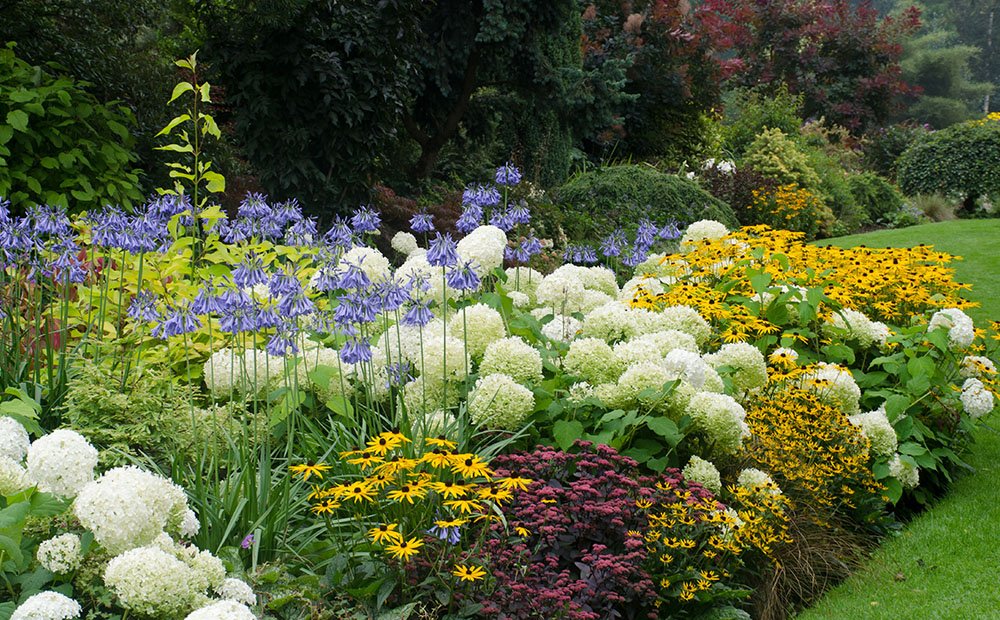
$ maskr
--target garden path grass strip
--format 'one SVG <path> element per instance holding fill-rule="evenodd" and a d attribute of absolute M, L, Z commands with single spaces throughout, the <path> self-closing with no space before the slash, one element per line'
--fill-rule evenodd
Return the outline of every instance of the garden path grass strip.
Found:
<path fill-rule="evenodd" d="M 1000 511 L 996 490 L 1000 482 L 1000 433 L 981 427 L 967 460 L 977 469 L 976 474 L 959 479 L 947 497 L 905 527 L 899 536 L 887 541 L 874 555 L 869 564 L 811 608 L 798 616 L 798 620 L 869 619 L 873 620 L 907 618 L 934 619 L 975 619 L 1000 618 L 1000 553 L 997 548 Z M 965 260 L 955 263 L 956 279 L 974 285 L 970 297 L 983 305 L 968 312 L 977 322 L 1000 319 L 1000 232 L 1000 220 L 961 220 L 846 237 L 830 241 L 837 246 L 903 247 L 921 243 L 932 244 L 939 250 L 963 256 Z M 995 412 L 986 423 L 1000 429 L 1000 419 Z"/>

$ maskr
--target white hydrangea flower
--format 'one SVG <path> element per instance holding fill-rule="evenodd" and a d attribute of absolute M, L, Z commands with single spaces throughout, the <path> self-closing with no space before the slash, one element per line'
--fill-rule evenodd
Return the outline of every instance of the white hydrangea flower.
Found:
<path fill-rule="evenodd" d="M 185 510 L 185 511 L 178 530 L 179 535 L 187 539 L 194 537 L 200 530 L 200 522 L 195 512 L 190 509 Z"/>
<path fill-rule="evenodd" d="M 699 346 L 703 345 L 711 337 L 712 331 L 711 326 L 694 308 L 684 305 L 665 307 L 660 312 L 636 311 L 637 318 L 639 325 L 640 333 L 647 334 L 667 330 L 675 330 L 691 335 Z"/>
<path fill-rule="evenodd" d="M 949 342 L 954 349 L 965 349 L 971 345 L 975 337 L 974 325 L 972 319 L 959 309 L 955 308 L 948 308 L 937 311 L 933 314 L 928 325 L 928 332 L 940 328 L 948 329 Z"/>
<path fill-rule="evenodd" d="M 506 336 L 506 328 L 501 314 L 491 307 L 480 302 L 469 306 L 458 312 L 452 319 L 449 328 L 453 335 L 464 340 L 467 349 L 472 359 L 476 360 L 481 359 L 491 343 L 498 341 Z"/>
<path fill-rule="evenodd" d="M 737 485 L 746 489 L 761 492 L 770 495 L 780 495 L 781 491 L 770 475 L 756 468 L 746 468 L 741 471 L 737 480 Z"/>
<path fill-rule="evenodd" d="M 725 393 L 726 387 L 722 378 L 716 370 L 706 364 L 705 373 L 705 379 L 701 391 L 720 393 Z"/>
<path fill-rule="evenodd" d="M 486 349 L 479 369 L 481 375 L 498 374 L 506 374 L 519 383 L 527 383 L 541 381 L 543 364 L 540 352 L 518 336 L 514 336 L 501 339 L 491 343 Z"/>
<path fill-rule="evenodd" d="M 612 301 L 594 309 L 585 315 L 581 329 L 581 335 L 588 337 L 600 338 L 608 342 L 615 342 L 621 340 L 626 340 L 640 333 L 638 327 L 635 316 L 631 309 L 619 302 Z"/>
<path fill-rule="evenodd" d="M 671 372 L 675 374 L 700 391 L 704 388 L 709 367 L 703 358 L 698 353 L 682 349 L 673 349 L 662 359 L 662 365 Z"/>
<path fill-rule="evenodd" d="M 851 309 L 846 308 L 832 314 L 830 318 L 823 324 L 822 330 L 824 334 L 834 336 L 843 336 L 857 340 L 861 347 L 868 347 L 876 343 L 884 344 L 885 339 L 882 335 L 881 331 L 864 313 Z M 885 338 L 888 335 L 886 327 Z"/>
<path fill-rule="evenodd" d="M 82 611 L 81 606 L 74 600 L 59 593 L 51 591 L 45 591 L 31 596 L 15 609 L 9 620 L 70 620 L 74 618 L 79 618 Z"/>
<path fill-rule="evenodd" d="M 342 255 L 337 268 L 339 272 L 346 272 L 350 266 L 359 267 L 373 283 L 383 281 L 391 275 L 390 264 L 389 260 L 376 249 L 365 246 L 355 246 Z"/>
<path fill-rule="evenodd" d="M 994 396 L 984 385 L 979 379 L 973 378 L 967 378 L 963 385 L 960 398 L 964 410 L 973 420 L 992 412 L 994 405 Z"/>
<path fill-rule="evenodd" d="M 429 336 L 425 333 L 422 355 L 418 352 L 412 363 L 417 371 L 428 380 L 437 382 L 459 380 L 464 379 L 471 364 L 466 352 L 464 341 L 449 335 L 442 338 L 439 331 Z"/>
<path fill-rule="evenodd" d="M 603 340 L 596 338 L 578 338 L 572 342 L 563 362 L 566 371 L 595 385 L 616 382 L 623 369 L 612 348 Z"/>
<path fill-rule="evenodd" d="M 888 463 L 890 475 L 898 480 L 904 488 L 909 489 L 915 488 L 919 483 L 919 468 L 915 465 L 901 458 L 897 453 Z"/>
<path fill-rule="evenodd" d="M 199 593 L 209 589 L 215 590 L 224 584 L 226 577 L 226 570 L 221 560 L 209 551 L 201 550 L 190 556 L 186 562 L 193 572 L 194 586 Z M 193 552 L 197 550 L 193 546 L 189 548 Z"/>
<path fill-rule="evenodd" d="M 765 386 L 768 380 L 766 363 L 763 355 L 757 347 L 745 342 L 725 343 L 716 353 L 705 355 L 705 361 L 715 369 L 725 366 L 732 368 L 731 378 L 735 388 L 741 392 L 745 392 Z"/>
<path fill-rule="evenodd" d="M 247 606 L 240 602 L 232 600 L 225 600 L 223 601 L 215 602 L 194 611 L 186 616 L 184 620 L 256 620 L 256 616 L 253 613 Z"/>
<path fill-rule="evenodd" d="M 884 402 L 878 409 L 864 413 L 860 413 L 849 416 L 850 422 L 859 429 L 864 436 L 869 440 L 870 451 L 873 455 L 887 457 L 895 453 L 898 446 L 897 436 L 886 414 Z"/>
<path fill-rule="evenodd" d="M 961 362 L 960 367 L 960 373 L 963 378 L 980 378 L 990 375 L 995 375 L 997 371 L 996 367 L 993 361 L 986 357 L 982 356 L 965 356 Z"/>
<path fill-rule="evenodd" d="M 685 231 L 680 241 L 680 246 L 682 251 L 688 251 L 694 248 L 697 242 L 706 239 L 719 239 L 729 234 L 728 228 L 723 224 L 717 221 L 711 220 L 699 220 L 689 225 Z"/>
<path fill-rule="evenodd" d="M 507 242 L 506 234 L 500 228 L 490 225 L 484 225 L 476 228 L 456 243 L 456 250 L 462 261 L 471 261 L 473 269 L 481 277 L 502 266 Z"/>
<path fill-rule="evenodd" d="M 511 300 L 513 307 L 520 309 L 525 309 L 531 305 L 530 297 L 526 294 L 518 291 L 509 291 L 507 294 Z"/>
<path fill-rule="evenodd" d="M 656 363 L 662 361 L 664 357 L 663 351 L 657 347 L 655 342 L 647 339 L 637 338 L 616 343 L 613 347 L 615 355 L 622 367 L 626 367 L 641 362 L 647 362 Z"/>
<path fill-rule="evenodd" d="M 609 268 L 602 266 L 592 266 L 587 268 L 582 275 L 586 288 L 591 290 L 598 291 L 612 298 L 617 298 L 620 292 L 617 282 L 617 278 L 614 272 Z"/>
<path fill-rule="evenodd" d="M 552 309 L 554 313 L 569 314 L 580 311 L 585 295 L 586 287 L 576 271 L 574 265 L 563 265 L 542 279 L 536 287 L 535 294 L 538 305 Z"/>
<path fill-rule="evenodd" d="M 521 266 L 516 266 L 505 269 L 505 274 L 507 278 L 505 289 L 511 292 L 518 292 L 528 296 L 529 300 L 529 305 L 534 302 L 537 289 L 539 285 L 545 277 L 542 273 L 529 267 Z"/>
<path fill-rule="evenodd" d="M 670 372 L 662 366 L 653 362 L 640 362 L 630 366 L 623 372 L 618 381 L 618 397 L 622 402 L 631 403 L 637 403 L 647 406 L 654 406 L 658 409 L 664 409 L 669 406 L 669 400 L 662 397 L 659 393 L 665 384 L 677 380 L 677 375 Z M 640 393 L 649 389 L 654 390 L 657 394 L 647 397 L 641 397 Z"/>
<path fill-rule="evenodd" d="M 139 614 L 158 618 L 173 617 L 190 611 L 201 592 L 198 587 L 201 580 L 192 568 L 172 554 L 158 547 L 138 547 L 125 552 L 113 558 L 108 564 L 104 574 L 105 585 L 115 594 L 123 607 Z"/>
<path fill-rule="evenodd" d="M 94 473 L 98 460 L 98 451 L 79 433 L 66 429 L 59 429 L 40 438 L 31 444 L 27 454 L 27 477 L 40 491 L 47 492 L 62 498 L 72 498 L 86 485 L 93 480 Z"/>
<path fill-rule="evenodd" d="M 142 470 L 133 465 L 110 470 L 82 490 L 73 505 L 73 511 L 82 525 L 93 532 L 96 541 L 114 555 L 129 549 L 149 544 L 165 531 L 178 532 L 188 509 L 185 491 L 167 479 Z"/>
<path fill-rule="evenodd" d="M 859 413 L 860 409 L 859 403 L 861 391 L 849 370 L 839 365 L 822 362 L 818 362 L 815 369 L 803 376 L 802 383 L 804 388 L 816 394 L 822 402 L 839 409 L 848 416 Z"/>
<path fill-rule="evenodd" d="M 23 463 L 31 443 L 29 435 L 22 425 L 11 417 L 0 417 L 0 457 L 6 456 L 16 463 Z"/>
<path fill-rule="evenodd" d="M 428 414 L 442 407 L 446 408 L 458 404 L 460 387 L 431 377 L 419 377 L 403 386 L 402 403 L 410 415 Z"/>
<path fill-rule="evenodd" d="M 0 455 L 0 495 L 7 496 L 13 495 L 28 488 L 31 484 L 23 467 L 8 456 Z"/>
<path fill-rule="evenodd" d="M 233 578 L 226 578 L 219 587 L 215 589 L 216 594 L 221 598 L 229 601 L 233 601 L 247 605 L 255 605 L 257 598 L 251 587 L 245 582 L 239 579 Z"/>
<path fill-rule="evenodd" d="M 418 248 L 417 238 L 411 233 L 404 231 L 398 231 L 393 237 L 391 241 L 391 246 L 395 251 L 404 256 L 408 256 L 409 255 Z"/>
<path fill-rule="evenodd" d="M 45 569 L 58 574 L 66 574 L 74 571 L 79 567 L 82 560 L 82 549 L 80 537 L 72 533 L 66 533 L 44 541 L 39 544 L 36 555 L 39 562 Z"/>
<path fill-rule="evenodd" d="M 745 409 L 729 395 L 709 392 L 698 392 L 691 397 L 686 412 L 691 416 L 693 429 L 702 432 L 713 445 L 714 452 L 725 455 L 734 454 L 742 445 L 742 440 L 750 434 L 749 428 L 745 421 Z"/>
<path fill-rule="evenodd" d="M 508 375 L 497 373 L 480 378 L 468 398 L 468 409 L 471 421 L 478 426 L 511 430 L 517 430 L 534 409 L 535 402 L 533 393 Z"/>
<path fill-rule="evenodd" d="M 661 353 L 664 357 L 672 351 L 679 350 L 698 353 L 698 346 L 694 337 L 687 333 L 676 330 L 661 330 L 642 334 L 634 339 L 652 343 Z"/>
<path fill-rule="evenodd" d="M 577 382 L 571 385 L 568 390 L 567 399 L 571 403 L 579 405 L 586 399 L 595 396 L 595 390 L 588 382 L 583 381 L 581 382 Z"/>
<path fill-rule="evenodd" d="M 541 333 L 551 340 L 566 342 L 570 342 L 581 332 L 583 323 L 574 317 L 558 314 L 546 316 L 553 316 L 552 320 L 542 326 Z"/>
<path fill-rule="evenodd" d="M 275 381 L 284 376 L 286 361 L 284 356 L 273 356 L 265 351 L 253 349 L 239 354 L 228 348 L 223 348 L 213 353 L 205 363 L 203 370 L 203 377 L 211 395 L 216 398 L 228 398 L 240 393 L 250 393 L 259 394 L 267 391 Z"/>
<path fill-rule="evenodd" d="M 695 455 L 691 457 L 687 465 L 683 468 L 682 473 L 686 480 L 692 482 L 696 482 L 708 489 L 717 494 L 721 493 L 722 487 L 720 472 L 712 462 L 701 458 Z"/>

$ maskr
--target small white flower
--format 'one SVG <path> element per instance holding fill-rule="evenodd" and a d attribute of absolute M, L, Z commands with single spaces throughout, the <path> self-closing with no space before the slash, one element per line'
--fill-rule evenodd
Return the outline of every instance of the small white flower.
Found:
<path fill-rule="evenodd" d="M 39 544 L 36 557 L 42 566 L 53 573 L 62 574 L 70 573 L 78 568 L 82 560 L 81 549 L 81 540 L 76 534 L 66 533 L 47 540 Z"/>
<path fill-rule="evenodd" d="M 226 578 L 220 586 L 215 591 L 222 599 L 233 601 L 247 605 L 252 605 L 256 604 L 256 596 L 250 586 L 245 582 L 239 579 L 231 578 Z"/>
<path fill-rule="evenodd" d="M 10 620 L 69 620 L 75 618 L 79 618 L 82 611 L 81 606 L 76 601 L 56 592 L 46 591 L 31 596 L 25 602 L 18 606 L 10 617 Z"/>
<path fill-rule="evenodd" d="M 23 462 L 30 446 L 30 439 L 28 433 L 20 423 L 10 417 L 5 416 L 0 418 L 0 456 L 5 456 L 19 464 Z"/>

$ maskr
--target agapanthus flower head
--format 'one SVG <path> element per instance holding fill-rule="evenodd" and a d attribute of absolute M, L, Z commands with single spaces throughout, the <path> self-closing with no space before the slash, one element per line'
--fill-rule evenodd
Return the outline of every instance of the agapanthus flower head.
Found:
<path fill-rule="evenodd" d="M 446 275 L 446 281 L 449 286 L 457 290 L 465 291 L 469 291 L 478 289 L 480 285 L 480 279 L 472 265 L 472 261 L 467 261 L 461 265 L 456 265 L 449 270 Z"/>
<path fill-rule="evenodd" d="M 456 222 L 456 229 L 461 232 L 466 234 L 477 228 L 483 222 L 483 208 L 477 205 L 466 205 L 463 209 L 462 213 Z"/>
<path fill-rule="evenodd" d="M 435 238 L 431 243 L 428 251 L 426 257 L 427 262 L 431 265 L 437 267 L 449 267 L 455 265 L 458 261 L 458 256 L 456 244 L 449 233 L 442 235 L 438 232 Z"/>
<path fill-rule="evenodd" d="M 38 205 L 30 209 L 29 214 L 34 224 L 33 231 L 36 236 L 59 237 L 67 236 L 72 234 L 72 226 L 68 216 L 64 210 L 60 208 L 47 205 Z"/>
<path fill-rule="evenodd" d="M 601 253 L 606 257 L 613 257 L 621 255 L 623 249 L 626 244 L 625 233 L 619 229 L 613 232 L 602 240 L 600 246 Z"/>
<path fill-rule="evenodd" d="M 189 305 L 167 307 L 165 314 L 160 323 L 152 329 L 151 335 L 158 338 L 164 339 L 193 332 L 201 328 L 202 324 Z"/>
<path fill-rule="evenodd" d="M 403 386 L 414 378 L 412 374 L 412 367 L 408 362 L 404 361 L 386 365 L 386 388 Z"/>
<path fill-rule="evenodd" d="M 521 224 L 526 225 L 530 223 L 531 219 L 531 214 L 529 208 L 523 203 L 510 206 L 508 213 L 514 224 Z"/>
<path fill-rule="evenodd" d="M 482 208 L 495 206 L 500 203 L 502 197 L 496 187 L 489 185 L 473 185 L 469 184 L 463 192 L 462 202 L 463 206 L 475 206 L 480 208 L 480 215 Z"/>
<path fill-rule="evenodd" d="M 157 296 L 151 291 L 144 289 L 139 292 L 133 299 L 127 311 L 128 316 L 134 320 L 146 322 L 161 320 L 161 316 L 157 308 Z"/>
<path fill-rule="evenodd" d="M 376 293 L 383 309 L 389 312 L 394 312 L 405 304 L 411 298 L 409 285 L 398 281 L 393 277 L 380 282 Z"/>
<path fill-rule="evenodd" d="M 333 248 L 348 249 L 354 245 L 354 232 L 351 228 L 350 224 L 343 218 L 339 216 L 335 218 L 329 230 L 324 234 L 323 241 Z"/>
<path fill-rule="evenodd" d="M 456 526 L 440 526 L 436 524 L 427 531 L 427 533 L 443 541 L 447 541 L 451 545 L 457 545 L 461 540 L 461 535 L 460 528 Z"/>
<path fill-rule="evenodd" d="M 378 213 L 368 205 L 364 205 L 355 210 L 350 220 L 350 223 L 355 232 L 359 233 L 376 232 L 381 224 L 381 219 Z"/>
<path fill-rule="evenodd" d="M 598 262 L 598 257 L 593 247 L 582 244 L 576 245 L 568 245 L 563 254 L 564 260 L 575 264 L 594 264 Z"/>
<path fill-rule="evenodd" d="M 267 284 L 270 295 L 274 297 L 278 297 L 295 294 L 302 291 L 302 287 L 298 279 L 294 274 L 283 271 L 278 271 L 271 276 Z"/>
<path fill-rule="evenodd" d="M 281 357 L 288 355 L 293 355 L 297 353 L 299 349 L 296 339 L 296 331 L 293 329 L 285 329 L 277 332 L 269 339 L 266 348 L 267 353 L 272 356 Z"/>
<path fill-rule="evenodd" d="M 298 317 L 310 315 L 314 312 L 316 308 L 314 302 L 302 291 L 286 295 L 278 303 L 278 310 L 281 315 L 287 317 Z"/>
<path fill-rule="evenodd" d="M 200 289 L 191 304 L 191 311 L 198 315 L 202 315 L 214 313 L 221 313 L 224 307 L 221 301 L 215 292 L 213 284 L 210 280 Z M 159 320 L 155 317 L 150 319 L 142 319 L 145 320 Z M 140 298 L 137 297 L 133 304 Z M 153 309 L 155 313 L 155 301 Z"/>
<path fill-rule="evenodd" d="M 273 215 L 279 226 L 283 227 L 296 223 L 308 221 L 304 216 L 301 207 L 295 198 L 289 200 L 275 205 L 273 209 Z"/>
<path fill-rule="evenodd" d="M 376 297 L 359 292 L 353 292 L 342 295 L 338 298 L 339 304 L 334 310 L 333 316 L 335 323 L 339 326 L 346 326 L 354 324 L 369 323 L 374 321 L 380 309 L 379 301 Z"/>
<path fill-rule="evenodd" d="M 372 354 L 368 339 L 366 338 L 353 338 L 348 340 L 340 351 L 341 360 L 345 363 L 350 364 L 356 364 L 362 362 L 367 362 L 371 360 Z"/>
<path fill-rule="evenodd" d="M 644 218 L 640 222 L 637 229 L 635 244 L 637 248 L 643 248 L 644 251 L 648 251 L 652 246 L 655 241 L 659 231 L 658 227 L 653 224 L 650 220 Z"/>
<path fill-rule="evenodd" d="M 368 288 L 371 284 L 371 280 L 367 274 L 362 268 L 362 263 L 366 257 L 361 256 L 356 263 L 352 263 L 348 264 L 347 269 L 340 274 L 339 283 L 339 288 L 360 290 Z"/>
<path fill-rule="evenodd" d="M 659 238 L 666 240 L 672 240 L 679 239 L 682 234 L 679 225 L 676 221 L 670 221 L 659 230 L 658 234 Z"/>
<path fill-rule="evenodd" d="M 516 224 L 515 220 L 510 209 L 494 209 L 489 219 L 489 224 L 498 228 L 508 233 Z"/>
<path fill-rule="evenodd" d="M 433 314 L 425 302 L 414 301 L 410 303 L 410 307 L 402 319 L 402 324 L 423 327 L 433 319 Z"/>
<path fill-rule="evenodd" d="M 237 268 L 233 272 L 232 277 L 235 284 L 241 288 L 250 288 L 258 284 L 264 284 L 268 282 L 267 274 L 264 272 L 262 259 L 252 252 L 248 252 Z"/>
<path fill-rule="evenodd" d="M 267 197 L 258 193 L 248 193 L 238 206 L 237 212 L 238 216 L 253 220 L 266 218 L 272 215 L 273 211 L 272 207 L 267 202 Z"/>
<path fill-rule="evenodd" d="M 508 162 L 497 168 L 495 176 L 495 181 L 498 185 L 505 186 L 514 186 L 520 183 L 522 177 L 518 168 L 514 166 L 511 162 Z"/>
<path fill-rule="evenodd" d="M 623 254 L 621 260 L 623 265 L 631 268 L 640 264 L 646 260 L 648 255 L 646 249 L 637 246 L 627 249 Z"/>
<path fill-rule="evenodd" d="M 414 215 L 410 220 L 410 226 L 412 231 L 416 233 L 427 233 L 436 231 L 433 222 L 433 216 L 425 212 L 421 212 Z"/>
<path fill-rule="evenodd" d="M 284 240 L 287 245 L 300 246 L 310 246 L 318 237 L 318 226 L 315 218 L 302 218 L 292 223 L 285 232 Z"/>

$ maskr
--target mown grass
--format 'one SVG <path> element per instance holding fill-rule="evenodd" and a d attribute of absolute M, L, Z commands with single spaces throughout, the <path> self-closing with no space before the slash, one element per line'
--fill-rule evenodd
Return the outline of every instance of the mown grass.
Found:
<path fill-rule="evenodd" d="M 945 498 L 909 523 L 898 536 L 884 542 L 866 566 L 808 610 L 797 616 L 797 620 L 869 619 L 873 620 L 910 618 L 958 620 L 1000 618 L 1000 506 L 997 490 L 1000 485 L 1000 433 L 981 427 L 967 460 L 978 472 L 959 479 Z M 922 243 L 934 245 L 938 250 L 963 256 L 965 260 L 955 263 L 956 279 L 974 285 L 968 296 L 982 305 L 968 313 L 983 327 L 989 319 L 1000 321 L 1000 220 L 961 220 L 839 238 L 829 241 L 837 246 L 904 247 Z M 1000 429 L 1000 414 L 994 412 L 986 423 Z"/>

